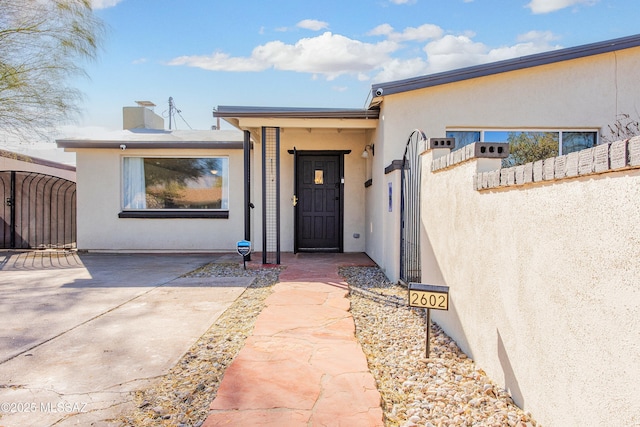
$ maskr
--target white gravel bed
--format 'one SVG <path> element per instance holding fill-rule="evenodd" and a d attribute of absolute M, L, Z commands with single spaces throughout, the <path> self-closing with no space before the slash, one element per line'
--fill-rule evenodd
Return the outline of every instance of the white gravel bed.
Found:
<path fill-rule="evenodd" d="M 514 404 L 509 395 L 490 380 L 482 370 L 477 367 L 437 325 L 432 326 L 431 359 L 425 359 L 425 320 L 422 310 L 407 309 L 407 289 L 390 283 L 377 267 L 349 267 L 339 270 L 350 286 L 351 311 L 356 324 L 356 336 L 362 346 L 382 397 L 386 426 L 425 426 L 434 427 L 457 426 L 501 426 L 528 427 L 537 425 L 533 419 Z M 279 268 L 251 268 L 243 271 L 242 265 L 212 263 L 184 276 L 189 277 L 229 277 L 250 276 L 255 278 L 253 283 L 185 354 L 177 364 L 151 387 L 137 392 L 132 397 L 137 410 L 120 417 L 117 421 L 122 426 L 161 426 L 200 427 L 207 416 L 209 406 L 215 397 L 225 371 L 244 344 L 253 329 L 254 322 L 279 275 Z"/>
<path fill-rule="evenodd" d="M 512 400 L 508 393 L 499 387 L 459 349 L 455 342 L 433 322 L 431 329 L 431 349 L 430 358 L 426 359 L 425 342 L 425 317 L 423 309 L 407 308 L 407 289 L 388 281 L 382 272 L 376 267 L 348 267 L 339 270 L 350 286 L 351 311 L 356 324 L 356 335 L 362 346 L 382 397 L 386 426 L 410 427 L 415 426 L 442 427 L 447 426 L 502 426 L 522 427 L 537 426 L 531 415 L 523 412 Z"/>

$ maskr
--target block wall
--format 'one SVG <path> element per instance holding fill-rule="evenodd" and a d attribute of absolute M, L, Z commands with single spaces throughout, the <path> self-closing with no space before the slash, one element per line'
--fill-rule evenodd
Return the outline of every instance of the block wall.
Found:
<path fill-rule="evenodd" d="M 502 170 L 500 158 L 480 158 L 469 147 L 450 153 L 443 149 L 426 151 L 423 155 L 421 206 L 422 237 L 431 247 L 429 259 L 423 260 L 423 283 L 450 286 L 450 311 L 432 311 L 433 318 L 477 364 L 509 391 L 517 403 L 543 425 L 640 425 L 640 403 L 635 396 L 640 375 L 640 187 L 639 137 L 547 160 Z"/>

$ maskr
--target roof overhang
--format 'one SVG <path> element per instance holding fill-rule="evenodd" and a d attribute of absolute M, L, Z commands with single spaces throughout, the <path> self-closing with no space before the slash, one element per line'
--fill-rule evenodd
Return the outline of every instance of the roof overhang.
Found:
<path fill-rule="evenodd" d="M 58 147 L 71 150 L 78 149 L 120 149 L 124 147 L 128 149 L 207 149 L 242 149 L 244 137 L 242 133 L 235 130 L 193 131 L 172 131 L 140 129 L 104 133 L 85 138 L 60 139 L 56 140 Z"/>
<path fill-rule="evenodd" d="M 632 48 L 640 47 L 640 34 L 576 47 L 555 50 L 501 61 L 474 66 L 418 77 L 372 85 L 371 90 L 372 100 L 370 104 L 370 109 L 379 106 L 382 102 L 384 96 L 441 85 L 513 71 L 565 61 Z"/>
<path fill-rule="evenodd" d="M 245 130 L 263 127 L 297 128 L 310 129 L 359 129 L 363 130 L 376 128 L 378 123 L 379 111 L 358 109 L 301 108 L 250 107 L 244 106 L 219 106 L 213 113 L 214 117 L 222 118 L 237 128 Z"/>
<path fill-rule="evenodd" d="M 123 147 L 127 149 L 222 149 L 243 149 L 243 142 L 233 141 L 182 141 L 178 142 L 172 141 L 133 141 L 111 140 L 56 140 L 58 147 L 68 149 L 122 149 Z"/>

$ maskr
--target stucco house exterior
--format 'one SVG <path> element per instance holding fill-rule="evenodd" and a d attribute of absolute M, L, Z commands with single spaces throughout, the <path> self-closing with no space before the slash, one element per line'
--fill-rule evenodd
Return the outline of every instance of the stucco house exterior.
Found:
<path fill-rule="evenodd" d="M 164 130 L 164 120 L 145 105 L 123 108 L 123 130 L 101 135 L 94 139 L 58 140 L 58 146 L 76 152 L 78 207 L 78 249 L 98 251 L 230 251 L 243 234 L 242 199 L 231 195 L 242 194 L 243 133 L 232 131 L 218 131 Z M 179 189 L 186 181 L 188 185 L 183 190 Z"/>
<path fill-rule="evenodd" d="M 420 129 L 429 137 L 457 136 L 457 146 L 474 140 L 496 142 L 510 131 L 555 131 L 559 137 L 580 134 L 584 146 L 601 143 L 600 133 L 621 114 L 637 112 L 638 88 L 636 75 L 640 35 L 610 41 L 372 86 L 372 101 L 366 110 L 219 106 L 213 113 L 242 131 L 164 131 L 162 119 L 143 106 L 124 108 L 124 131 L 89 139 L 58 139 L 58 146 L 77 153 L 79 215 L 78 248 L 89 250 L 162 250 L 233 251 L 235 241 L 245 238 L 251 241 L 255 251 L 302 251 L 366 252 L 394 281 L 399 278 L 400 183 L 396 172 L 406 149 L 407 140 L 414 129 Z M 124 159 L 153 157 L 208 158 L 222 158 L 229 166 L 222 187 L 229 197 L 224 208 L 181 208 L 145 206 L 142 212 L 124 200 Z M 323 173 L 323 183 L 309 187 L 310 174 Z M 315 199 L 313 209 L 309 198 L 312 188 Z M 266 139 L 271 152 L 263 153 Z M 277 180 L 277 188 L 268 187 Z"/>
<path fill-rule="evenodd" d="M 58 140 L 58 145 L 77 154 L 78 208 L 78 249 L 108 251 L 234 251 L 237 240 L 248 239 L 266 263 L 278 263 L 280 252 L 366 252 L 392 281 L 417 281 L 450 286 L 452 308 L 433 317 L 474 360 L 509 390 L 517 403 L 533 413 L 542 425 L 604 425 L 613 418 L 625 426 L 640 422 L 638 402 L 633 401 L 635 383 L 640 380 L 638 284 L 640 172 L 636 141 L 622 141 L 623 165 L 615 161 L 608 128 L 626 114 L 637 118 L 640 110 L 640 35 L 627 37 L 404 80 L 371 85 L 371 104 L 365 109 L 220 106 L 213 112 L 239 131 L 168 132 L 160 129 L 131 129 L 89 140 Z M 206 174 L 212 204 L 183 203 L 167 196 L 170 179 L 152 174 L 153 166 L 170 170 L 173 158 L 202 171 L 180 179 L 202 183 Z M 502 168 L 509 140 L 522 134 L 547 137 L 558 144 L 552 161 Z M 629 358 L 623 368 L 619 354 L 585 355 L 589 344 L 605 345 L 611 332 Z M 604 375 L 614 379 L 609 400 L 596 392 Z M 560 384 L 563 402 L 548 393 Z M 132 180 L 146 176 L 154 185 L 138 182 L 136 191 Z M 612 217 L 622 231 L 610 234 Z M 195 198 L 195 183 L 184 198 Z M 162 187 L 166 196 L 159 197 L 153 185 Z M 605 150 L 606 169 L 598 155 Z M 620 257 L 631 262 L 623 265 L 616 261 Z M 615 296 L 602 290 L 615 289 Z M 612 328 L 612 317 L 620 327 Z"/>
<path fill-rule="evenodd" d="M 342 189 L 346 195 L 341 232 L 345 251 L 364 251 L 384 269 L 389 278 L 396 281 L 400 276 L 400 167 L 411 133 L 418 128 L 428 137 L 457 137 L 457 147 L 472 141 L 504 142 L 507 133 L 520 131 L 557 132 L 559 140 L 559 154 L 602 143 L 600 135 L 624 113 L 637 114 L 639 94 L 636 73 L 638 68 L 640 35 L 588 45 L 399 81 L 372 85 L 372 100 L 368 110 L 359 112 L 341 111 L 329 112 L 311 109 L 263 108 L 220 106 L 214 115 L 223 118 L 250 135 L 255 144 L 252 167 L 253 175 L 262 170 L 260 151 L 263 141 L 262 128 L 270 128 L 279 131 L 281 174 L 281 196 L 279 205 L 281 221 L 292 225 L 296 208 L 292 206 L 296 183 L 293 172 L 295 158 L 288 151 L 352 150 L 344 155 L 346 173 Z M 253 235 L 260 251 L 261 221 L 260 175 L 252 178 L 254 191 L 251 198 L 255 205 Z M 281 250 L 294 251 L 296 230 L 288 227 L 280 231 Z M 579 141 L 575 147 L 561 141 L 566 141 Z M 369 155 L 365 160 L 360 157 L 365 148 Z"/>

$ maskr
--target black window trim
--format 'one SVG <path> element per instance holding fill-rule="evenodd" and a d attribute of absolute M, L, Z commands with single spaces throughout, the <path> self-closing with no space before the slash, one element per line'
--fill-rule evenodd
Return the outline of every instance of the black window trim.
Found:
<path fill-rule="evenodd" d="M 140 219 L 145 218 L 168 219 L 229 219 L 229 210 L 184 210 L 127 210 L 121 211 L 118 215 L 119 218 L 129 218 Z"/>

